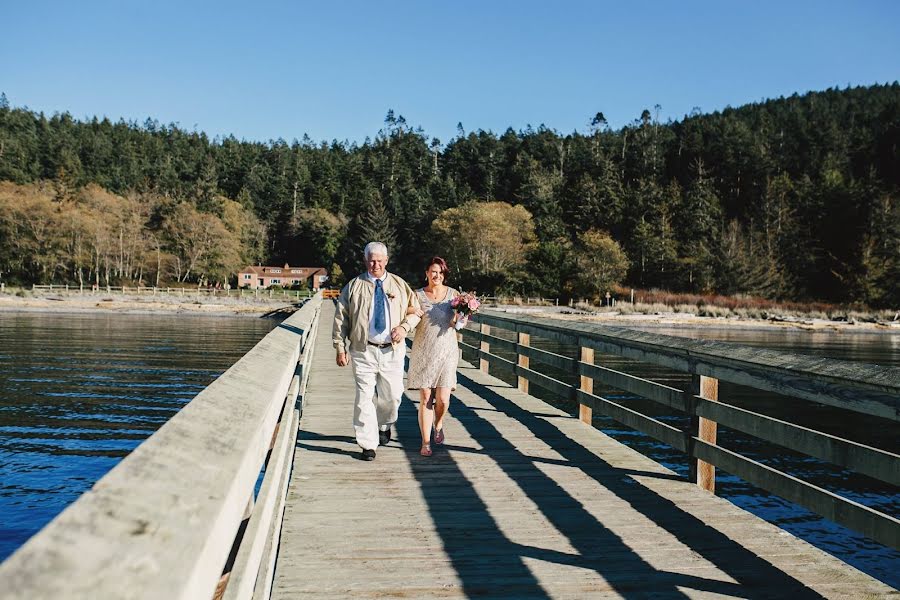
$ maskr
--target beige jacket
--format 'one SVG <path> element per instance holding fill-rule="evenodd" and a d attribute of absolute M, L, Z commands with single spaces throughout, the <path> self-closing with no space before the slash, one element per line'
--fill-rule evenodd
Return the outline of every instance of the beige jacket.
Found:
<path fill-rule="evenodd" d="M 350 281 L 342 290 L 337 302 L 333 328 L 333 344 L 336 350 L 343 351 L 348 340 L 351 351 L 364 351 L 367 345 L 369 321 L 374 296 L 375 286 L 364 273 Z M 411 306 L 419 309 L 418 297 L 404 279 L 388 272 L 383 286 L 388 299 L 390 323 L 392 327 L 402 327 L 408 334 L 418 323 L 420 319 L 417 315 L 406 315 L 407 309 Z"/>

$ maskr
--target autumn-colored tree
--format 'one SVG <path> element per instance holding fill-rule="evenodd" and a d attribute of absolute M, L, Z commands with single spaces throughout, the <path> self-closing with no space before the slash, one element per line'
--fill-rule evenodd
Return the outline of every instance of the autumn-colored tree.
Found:
<path fill-rule="evenodd" d="M 225 280 L 241 266 L 239 237 L 227 228 L 219 218 L 214 215 L 197 211 L 190 203 L 184 202 L 177 205 L 171 216 L 165 222 L 163 230 L 171 246 L 175 260 L 175 278 L 181 282 L 206 279 Z"/>
<path fill-rule="evenodd" d="M 495 201 L 491 202 L 468 202 L 458 207 L 444 210 L 432 223 L 435 251 L 449 257 L 451 268 L 464 277 L 470 277 L 475 284 L 497 287 L 510 280 L 525 263 L 527 254 L 536 241 L 533 221 L 530 213 L 520 205 L 514 206 L 504 202 Z"/>
<path fill-rule="evenodd" d="M 627 272 L 629 263 L 628 258 L 617 242 L 610 237 L 608 233 L 600 230 L 588 230 L 578 236 L 576 254 L 578 291 L 586 297 L 593 299 L 601 298 L 623 280 Z"/>
<path fill-rule="evenodd" d="M 64 229 L 60 211 L 61 206 L 52 199 L 55 192 L 44 186 L 20 186 L 3 182 L 0 186 L 0 226 L 4 234 L 2 242 L 7 265 L 25 272 L 33 278 L 51 280 L 64 259 L 64 238 L 58 233 Z"/>
<path fill-rule="evenodd" d="M 262 261 L 266 253 L 267 232 L 264 223 L 256 217 L 252 210 L 235 201 L 219 196 L 216 201 L 216 205 L 220 207 L 222 213 L 221 218 L 224 225 L 239 241 L 240 246 L 238 250 L 240 258 L 241 267 Z"/>

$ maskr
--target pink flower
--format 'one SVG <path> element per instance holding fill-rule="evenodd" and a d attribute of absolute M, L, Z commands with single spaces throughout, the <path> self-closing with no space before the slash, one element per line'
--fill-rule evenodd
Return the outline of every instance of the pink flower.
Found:
<path fill-rule="evenodd" d="M 479 308 L 480 304 L 478 300 L 475 298 L 471 298 L 468 302 L 468 307 L 471 311 L 475 311 Z"/>

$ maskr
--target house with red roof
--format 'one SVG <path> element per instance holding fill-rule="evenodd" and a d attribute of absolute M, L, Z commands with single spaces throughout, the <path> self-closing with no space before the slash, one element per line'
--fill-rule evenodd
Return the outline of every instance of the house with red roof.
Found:
<path fill-rule="evenodd" d="M 248 266 L 237 273 L 237 284 L 239 288 L 260 289 L 265 289 L 275 285 L 285 288 L 291 288 L 297 286 L 318 291 L 328 279 L 328 271 L 322 267 L 296 267 L 286 264 L 282 267 L 270 266 Z"/>

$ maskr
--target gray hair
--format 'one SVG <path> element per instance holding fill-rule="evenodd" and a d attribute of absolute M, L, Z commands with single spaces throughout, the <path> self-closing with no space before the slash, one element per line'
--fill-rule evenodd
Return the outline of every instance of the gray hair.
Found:
<path fill-rule="evenodd" d="M 380 242 L 370 242 L 365 246 L 364 251 L 364 258 L 367 262 L 370 256 L 376 253 L 383 254 L 387 257 L 389 256 L 388 251 L 386 245 Z"/>

